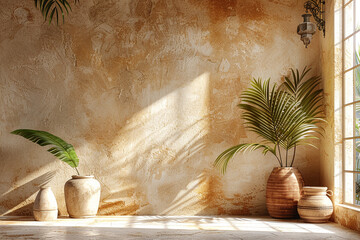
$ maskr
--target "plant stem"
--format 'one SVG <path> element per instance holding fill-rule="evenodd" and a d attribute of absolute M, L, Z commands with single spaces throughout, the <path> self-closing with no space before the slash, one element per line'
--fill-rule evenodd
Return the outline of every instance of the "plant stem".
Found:
<path fill-rule="evenodd" d="M 278 143 L 277 145 L 279 154 L 281 163 L 280 166 L 283 167 L 283 163 L 281 154 L 280 149 L 280 147 Z"/>
<path fill-rule="evenodd" d="M 281 164 L 280 160 L 276 154 L 275 156 L 278 161 L 280 166 L 281 166 Z"/>
<path fill-rule="evenodd" d="M 294 149 L 293 157 L 290 167 L 292 167 L 293 163 L 294 163 L 296 150 L 296 146 L 295 144 Z"/>
<path fill-rule="evenodd" d="M 80 175 L 79 171 L 78 170 L 76 166 L 75 169 L 78 175 Z"/>

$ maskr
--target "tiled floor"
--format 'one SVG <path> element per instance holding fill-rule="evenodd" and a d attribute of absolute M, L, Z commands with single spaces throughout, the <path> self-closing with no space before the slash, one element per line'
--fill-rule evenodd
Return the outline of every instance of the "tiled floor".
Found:
<path fill-rule="evenodd" d="M 360 239 L 360 233 L 349 230 L 334 223 L 318 224 L 313 224 L 305 223 L 300 220 L 279 220 L 268 217 L 241 217 L 177 216 L 118 216 L 116 217 L 100 217 L 89 219 L 77 219 L 61 218 L 56 221 L 50 222 L 35 222 L 32 218 L 20 217 L 0 217 L 0 239 L 71 239 L 75 240 L 80 239 L 178 239 L 258 239 L 256 240 L 284 239 Z"/>

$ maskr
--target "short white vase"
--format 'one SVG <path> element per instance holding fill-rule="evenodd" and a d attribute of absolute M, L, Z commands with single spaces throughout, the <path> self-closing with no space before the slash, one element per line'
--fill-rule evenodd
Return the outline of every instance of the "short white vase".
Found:
<path fill-rule="evenodd" d="M 51 187 L 41 187 L 36 197 L 33 208 L 33 213 L 35 220 L 40 221 L 52 221 L 57 219 L 58 213 L 58 209 L 56 199 L 51 189 Z"/>

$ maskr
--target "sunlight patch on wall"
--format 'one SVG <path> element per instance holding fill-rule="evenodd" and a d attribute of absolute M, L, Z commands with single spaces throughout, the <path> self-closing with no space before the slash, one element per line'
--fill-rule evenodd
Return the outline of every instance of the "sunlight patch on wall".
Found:
<path fill-rule="evenodd" d="M 103 201 L 107 203 L 116 202 L 127 205 L 136 203 L 144 205 L 142 211 L 160 212 L 168 214 L 175 214 L 191 203 L 190 199 L 194 197 L 191 193 L 196 172 L 204 167 L 204 154 L 199 154 L 204 146 L 209 129 L 209 73 L 203 73 L 187 84 L 179 87 L 133 115 L 121 130 L 111 149 L 111 157 L 117 161 L 105 174 L 110 181 L 118 181 L 118 187 L 113 187 L 106 193 Z M 128 186 L 131 186 L 133 194 L 124 194 L 129 191 Z M 152 90 L 151 94 L 157 96 L 157 90 Z M 167 180 L 172 178 L 172 184 Z M 118 172 L 113 173 L 116 168 Z"/>

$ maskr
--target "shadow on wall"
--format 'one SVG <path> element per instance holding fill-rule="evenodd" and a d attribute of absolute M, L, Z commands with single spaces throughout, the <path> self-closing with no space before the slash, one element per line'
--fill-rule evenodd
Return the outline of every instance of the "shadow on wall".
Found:
<path fill-rule="evenodd" d="M 225 196 L 222 180 L 218 170 L 213 168 L 212 164 L 218 153 L 212 148 L 218 144 L 214 140 L 214 124 L 219 120 L 210 114 L 212 108 L 211 101 L 211 79 L 209 73 L 203 73 L 187 83 L 170 92 L 135 114 L 128 120 L 126 125 L 117 132 L 112 140 L 115 145 L 110 146 L 108 158 L 117 159 L 119 161 L 112 161 L 104 170 L 108 174 L 99 179 L 102 184 L 102 196 L 99 215 L 108 215 L 160 214 L 165 215 L 177 215 L 186 213 L 196 215 L 221 214 L 238 214 L 251 215 L 253 206 L 252 201 L 255 194 L 247 193 Z M 123 139 L 130 140 L 130 144 L 121 141 Z M 222 116 L 224 125 L 226 117 Z"/>
<path fill-rule="evenodd" d="M 30 197 L 39 191 L 39 188 L 45 185 L 51 181 L 55 174 L 55 171 L 50 171 L 24 184 L 19 186 L 15 186 L 12 190 L 3 192 L 1 193 L 0 202 L 0 215 L 32 215 L 33 201 L 29 201 Z M 21 208 L 15 208 L 22 203 L 25 203 Z"/>
<path fill-rule="evenodd" d="M 109 174 L 101 180 L 103 188 L 101 204 L 99 214 L 104 215 L 136 214 L 140 212 L 144 214 L 150 214 L 155 211 L 159 214 L 168 214 L 175 213 L 180 204 L 184 208 L 184 199 L 196 186 L 188 186 L 188 179 L 196 178 L 199 171 L 199 166 L 205 166 L 203 161 L 205 157 L 204 147 L 206 146 L 209 125 L 208 106 L 208 88 L 209 74 L 204 73 L 189 83 L 175 89 L 169 93 L 133 115 L 114 137 L 113 142 L 116 146 L 111 146 L 109 150 L 111 154 L 110 158 L 119 159 L 119 161 L 112 161 L 105 171 Z M 120 139 L 127 139 L 131 143 L 125 143 Z M 118 184 L 110 186 L 109 182 L 113 183 L 114 181 Z M 111 171 L 116 168 L 120 171 Z"/>

